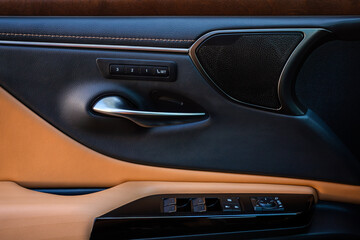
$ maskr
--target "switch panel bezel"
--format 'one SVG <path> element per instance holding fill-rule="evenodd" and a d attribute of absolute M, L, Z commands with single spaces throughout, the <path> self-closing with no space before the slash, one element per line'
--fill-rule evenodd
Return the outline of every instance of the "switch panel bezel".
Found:
<path fill-rule="evenodd" d="M 106 214 L 98 217 L 95 221 L 91 239 L 101 239 L 105 231 L 109 237 L 144 238 L 168 237 L 189 235 L 222 233 L 230 232 L 259 233 L 263 234 L 267 231 L 303 231 L 310 225 L 315 199 L 313 195 L 309 194 L 269 194 L 265 193 L 247 194 L 235 194 L 173 194 L 155 195 L 142 198 L 129 203 Z M 281 200 L 283 207 L 280 211 L 255 211 L 251 198 L 273 197 Z M 226 199 L 234 199 L 239 203 L 240 211 L 223 211 L 222 204 L 226 203 Z M 170 205 L 166 206 L 163 201 L 174 197 L 176 201 L 172 200 Z M 205 205 L 193 199 L 205 198 Z M 150 230 L 155 226 L 158 230 L 156 231 Z M 165 210 L 171 206 L 169 211 Z M 200 210 L 196 207 L 202 206 Z M 219 204 L 215 207 L 214 208 L 214 204 Z"/>
<path fill-rule="evenodd" d="M 175 62 L 171 61 L 148 60 L 140 59 L 128 59 L 106 58 L 98 58 L 96 61 L 98 68 L 103 76 L 108 79 L 130 80 L 151 81 L 157 81 L 172 82 L 176 80 L 177 74 L 177 66 Z M 168 73 L 164 75 L 165 74 L 151 74 L 143 73 L 142 70 L 145 67 L 149 67 L 154 68 L 155 73 L 156 68 L 161 69 L 167 69 Z M 119 73 L 110 73 L 111 66 L 119 66 L 124 69 Z M 130 67 L 133 67 L 140 70 L 135 73 L 128 73 L 126 69 Z"/>

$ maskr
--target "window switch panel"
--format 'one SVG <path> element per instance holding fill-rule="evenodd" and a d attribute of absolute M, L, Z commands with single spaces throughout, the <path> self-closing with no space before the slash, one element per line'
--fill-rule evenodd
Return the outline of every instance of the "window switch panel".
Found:
<path fill-rule="evenodd" d="M 206 205 L 203 204 L 199 205 L 193 206 L 193 212 L 196 213 L 206 212 Z"/>
<path fill-rule="evenodd" d="M 205 203 L 205 198 L 203 197 L 199 198 L 196 198 L 192 199 L 192 203 L 194 206 L 199 205 L 204 205 Z"/>
<path fill-rule="evenodd" d="M 176 198 L 166 198 L 164 199 L 163 200 L 163 205 L 166 206 L 172 205 L 176 205 L 177 201 L 176 202 Z"/>
<path fill-rule="evenodd" d="M 163 211 L 165 213 L 175 213 L 177 210 L 177 206 L 175 205 L 171 205 L 167 206 L 164 206 Z"/>

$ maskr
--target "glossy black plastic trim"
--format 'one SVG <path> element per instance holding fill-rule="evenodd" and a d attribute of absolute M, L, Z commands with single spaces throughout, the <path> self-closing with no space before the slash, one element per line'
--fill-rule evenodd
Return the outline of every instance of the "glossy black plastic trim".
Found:
<path fill-rule="evenodd" d="M 187 236 L 212 233 L 213 234 L 229 232 L 258 233 L 260 237 L 265 232 L 271 233 L 274 230 L 283 230 L 289 232 L 295 230 L 306 229 L 310 222 L 314 201 L 313 195 L 285 194 L 172 194 L 170 195 L 158 195 L 146 197 L 127 204 L 104 215 L 96 218 L 91 236 L 91 239 L 127 239 Z M 209 198 L 218 198 L 222 199 L 230 197 L 238 197 L 242 208 L 241 212 L 208 211 L 200 213 L 188 212 L 165 213 L 161 211 L 163 198 L 175 197 L 179 199 L 196 198 L 200 197 Z M 276 196 L 280 198 L 285 207 L 285 212 L 255 212 L 249 198 L 257 196 Z"/>
<path fill-rule="evenodd" d="M 40 192 L 58 195 L 71 196 L 82 195 L 89 194 L 102 191 L 106 189 L 104 188 L 33 188 L 35 189 L 30 189 L 32 190 Z"/>
<path fill-rule="evenodd" d="M 176 63 L 172 61 L 158 61 L 154 60 L 134 59 L 118 59 L 102 58 L 98 58 L 96 61 L 98 67 L 100 71 L 105 78 L 112 79 L 132 80 L 155 81 L 164 81 L 171 82 L 176 80 L 177 72 Z M 109 72 L 110 65 L 128 65 L 141 66 L 164 67 L 168 67 L 169 72 L 168 76 L 164 77 L 152 76 L 147 76 L 125 75 L 114 75 Z"/>

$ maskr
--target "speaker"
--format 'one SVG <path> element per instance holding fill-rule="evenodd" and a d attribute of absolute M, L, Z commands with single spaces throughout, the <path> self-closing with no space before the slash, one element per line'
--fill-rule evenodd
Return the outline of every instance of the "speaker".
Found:
<path fill-rule="evenodd" d="M 271 32 L 249 33 L 241 32 L 243 33 L 219 34 L 215 35 L 204 40 L 196 49 L 195 54 L 203 70 L 214 85 L 223 93 L 234 101 L 272 109 L 279 109 L 281 106 L 278 94 L 278 84 L 281 73 L 288 59 L 293 51 L 303 38 L 303 34 L 299 32 Z"/>

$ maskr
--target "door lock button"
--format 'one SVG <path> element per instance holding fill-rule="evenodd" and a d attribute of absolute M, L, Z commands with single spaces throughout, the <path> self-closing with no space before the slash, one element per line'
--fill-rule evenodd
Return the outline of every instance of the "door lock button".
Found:
<path fill-rule="evenodd" d="M 236 197 L 227 197 L 222 199 L 222 207 L 223 211 L 241 211 L 240 202 L 239 204 L 239 199 Z"/>

